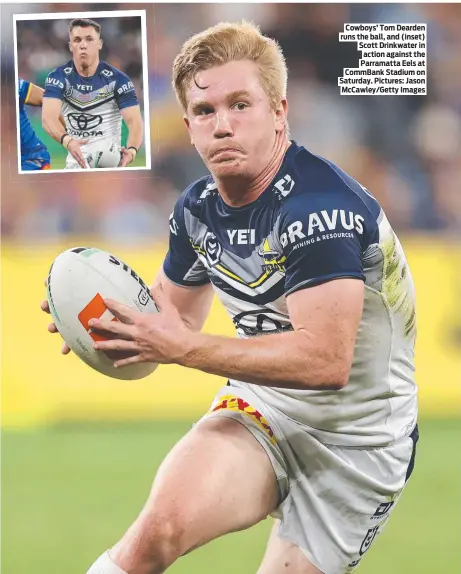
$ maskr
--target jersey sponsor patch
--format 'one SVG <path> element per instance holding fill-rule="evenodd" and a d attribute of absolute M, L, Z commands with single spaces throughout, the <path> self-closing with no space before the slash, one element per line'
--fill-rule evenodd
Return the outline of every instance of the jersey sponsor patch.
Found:
<path fill-rule="evenodd" d="M 343 209 L 334 209 L 332 210 L 324 210 L 317 212 L 309 213 L 306 221 L 302 221 L 298 220 L 288 225 L 287 229 L 281 234 L 280 240 L 283 247 L 289 244 L 295 244 L 295 248 L 299 245 L 302 240 L 307 239 L 313 236 L 315 240 L 320 241 L 320 240 L 346 237 L 353 237 L 353 233 L 347 233 L 353 230 L 362 235 L 364 231 L 364 217 L 351 211 L 347 211 Z M 309 240 L 301 243 L 304 244 L 309 244 Z M 325 237 L 321 235 L 325 233 Z"/>
<path fill-rule="evenodd" d="M 86 113 L 69 113 L 67 117 L 72 128 L 78 130 L 90 130 L 95 128 L 100 125 L 103 119 L 101 115 L 94 115 Z"/>

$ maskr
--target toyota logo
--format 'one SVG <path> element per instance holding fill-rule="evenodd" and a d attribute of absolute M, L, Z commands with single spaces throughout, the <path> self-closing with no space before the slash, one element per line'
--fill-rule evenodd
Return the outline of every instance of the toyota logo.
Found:
<path fill-rule="evenodd" d="M 70 113 L 67 117 L 72 128 L 78 130 L 88 130 L 93 129 L 100 125 L 103 119 L 102 116 L 83 113 Z"/>

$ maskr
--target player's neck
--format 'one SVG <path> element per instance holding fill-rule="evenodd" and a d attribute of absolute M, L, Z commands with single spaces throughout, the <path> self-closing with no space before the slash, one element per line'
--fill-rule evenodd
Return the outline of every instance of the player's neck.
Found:
<path fill-rule="evenodd" d="M 95 74 L 100 62 L 99 59 L 89 66 L 84 68 L 81 66 L 79 66 L 74 60 L 74 64 L 75 68 L 80 76 L 85 77 L 90 77 L 94 75 Z"/>
<path fill-rule="evenodd" d="M 284 135 L 277 142 L 270 160 L 262 172 L 256 178 L 249 182 L 241 178 L 229 178 L 225 180 L 215 179 L 219 193 L 226 204 L 233 207 L 242 207 L 256 200 L 264 191 L 278 172 L 283 161 L 285 154 L 291 143 Z"/>

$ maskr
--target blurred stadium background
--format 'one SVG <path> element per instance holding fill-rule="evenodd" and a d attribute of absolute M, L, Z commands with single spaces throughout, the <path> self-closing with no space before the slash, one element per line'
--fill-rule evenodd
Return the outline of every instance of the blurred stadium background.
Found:
<path fill-rule="evenodd" d="M 11 574 L 83 573 L 94 558 L 118 539 L 143 504 L 159 461 L 208 406 L 220 379 L 172 366 L 162 367 L 151 378 L 133 383 L 111 381 L 93 372 L 74 357 L 61 357 L 59 340 L 46 333 L 47 319 L 38 308 L 44 296 L 43 282 L 52 259 L 63 249 L 77 245 L 95 245 L 107 248 L 129 263 L 148 282 L 155 276 L 166 250 L 169 213 L 180 191 L 206 170 L 189 143 L 170 85 L 171 64 L 182 42 L 190 35 L 220 20 L 251 19 L 282 43 L 290 69 L 289 101 L 292 137 L 316 153 L 328 157 L 355 176 L 377 196 L 401 238 L 416 281 L 418 309 L 417 377 L 421 403 L 421 437 L 414 476 L 385 532 L 378 538 L 359 571 L 365 574 L 424 574 L 461 572 L 460 540 L 461 498 L 460 486 L 461 328 L 460 303 L 461 272 L 461 4 L 163 4 L 78 4 L 2 5 L 2 151 L 1 156 L 2 308 L 2 399 L 3 573 Z M 151 172 L 17 175 L 12 13 L 142 9 L 147 9 L 149 85 L 153 168 Z M 428 22 L 428 97 L 340 97 L 336 83 L 343 67 L 357 65 L 358 53 L 352 44 L 338 43 L 338 33 L 346 22 Z M 249 531 L 226 537 L 180 560 L 170 572 L 210 574 L 255 573 L 270 525 L 268 521 Z M 65 40 L 54 28 L 45 34 L 31 31 L 22 39 L 21 75 L 42 86 L 45 74 L 68 56 L 57 52 L 65 49 Z M 130 29 L 118 29 L 117 40 L 103 57 L 129 65 L 131 77 L 140 73 L 140 46 Z M 232 327 L 224 311 L 215 304 L 205 330 L 232 335 Z"/>

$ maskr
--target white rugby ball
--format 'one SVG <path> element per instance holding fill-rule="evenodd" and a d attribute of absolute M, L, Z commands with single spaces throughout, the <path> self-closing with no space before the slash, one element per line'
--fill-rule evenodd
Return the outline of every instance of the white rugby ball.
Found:
<path fill-rule="evenodd" d="M 157 363 L 141 363 L 115 368 L 113 364 L 117 357 L 112 353 L 94 350 L 93 345 L 96 340 L 101 340 L 101 334 L 92 332 L 88 324 L 89 319 L 102 317 L 106 320 L 117 320 L 105 306 L 103 300 L 108 297 L 132 307 L 143 313 L 154 313 L 158 312 L 149 289 L 139 276 L 127 265 L 110 253 L 96 248 L 77 247 L 65 251 L 56 258 L 51 266 L 47 281 L 47 298 L 53 320 L 59 332 L 71 350 L 87 364 L 101 373 L 114 378 L 127 380 L 140 379 L 152 373 L 157 368 Z"/>
<path fill-rule="evenodd" d="M 87 157 L 87 162 L 90 168 L 113 168 L 118 166 L 121 160 L 121 148 L 109 139 L 104 139 L 94 144 L 94 148 Z"/>

